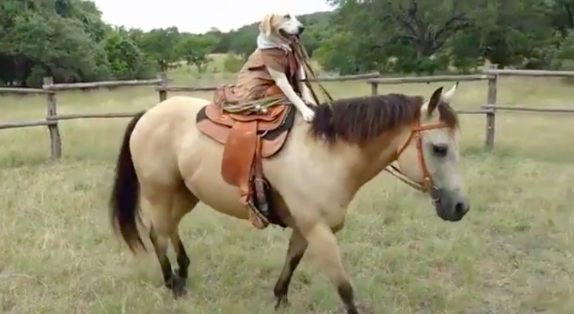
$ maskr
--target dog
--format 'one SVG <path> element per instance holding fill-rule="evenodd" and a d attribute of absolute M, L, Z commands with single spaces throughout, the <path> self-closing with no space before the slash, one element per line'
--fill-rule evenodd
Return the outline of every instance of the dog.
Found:
<path fill-rule="evenodd" d="M 273 13 L 264 15 L 259 27 L 260 32 L 257 38 L 257 48 L 261 50 L 277 48 L 281 48 L 287 53 L 292 53 L 290 45 L 299 40 L 300 36 L 305 31 L 305 27 L 293 14 L 281 14 Z M 313 120 L 314 116 L 314 111 L 308 106 L 317 106 L 308 87 L 304 82 L 306 75 L 302 64 L 298 68 L 299 89 L 301 93 L 301 97 L 298 96 L 291 85 L 285 73 L 276 70 L 266 66 L 267 71 L 275 82 L 277 86 L 302 115 L 304 121 L 309 122 Z"/>

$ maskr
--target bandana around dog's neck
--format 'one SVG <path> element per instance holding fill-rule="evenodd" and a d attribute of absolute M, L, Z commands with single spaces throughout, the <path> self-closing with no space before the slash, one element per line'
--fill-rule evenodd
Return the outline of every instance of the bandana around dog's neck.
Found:
<path fill-rule="evenodd" d="M 289 52 L 292 49 L 286 44 L 282 43 L 278 43 L 272 40 L 267 36 L 263 33 L 260 33 L 257 38 L 257 48 L 262 49 L 268 49 L 279 48 Z"/>

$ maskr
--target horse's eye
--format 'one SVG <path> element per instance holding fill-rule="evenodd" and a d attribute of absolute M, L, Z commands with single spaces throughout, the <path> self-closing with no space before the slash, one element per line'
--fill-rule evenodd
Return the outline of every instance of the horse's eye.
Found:
<path fill-rule="evenodd" d="M 432 146 L 433 152 L 436 156 L 443 157 L 447 155 L 448 151 L 448 146 L 444 144 L 433 144 Z"/>
<path fill-rule="evenodd" d="M 291 15 L 290 14 L 286 14 L 285 16 L 284 14 L 284 19 L 288 20 L 291 19 Z"/>

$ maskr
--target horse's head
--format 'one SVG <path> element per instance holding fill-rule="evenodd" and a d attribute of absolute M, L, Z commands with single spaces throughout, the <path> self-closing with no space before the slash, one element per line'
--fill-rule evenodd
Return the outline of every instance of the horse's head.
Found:
<path fill-rule="evenodd" d="M 462 177 L 459 170 L 459 150 L 458 145 L 459 133 L 457 113 L 449 106 L 459 83 L 443 95 L 442 87 L 436 90 L 427 102 L 421 97 L 395 93 L 384 95 L 338 99 L 329 104 L 322 104 L 315 110 L 315 117 L 311 124 L 310 131 L 313 137 L 324 140 L 333 149 L 337 143 L 338 154 L 343 157 L 341 164 L 352 168 L 357 177 L 352 179 L 355 189 L 373 178 L 393 160 L 398 160 L 400 169 L 395 169 L 408 179 L 407 183 L 429 194 L 433 199 L 437 213 L 443 220 L 460 221 L 470 208 L 469 203 L 462 191 Z M 349 154 L 340 153 L 347 149 Z M 354 156 L 360 156 L 357 160 L 353 160 Z M 355 149 L 359 149 L 360 153 L 356 154 Z"/>
<path fill-rule="evenodd" d="M 407 141 L 398 151 L 398 162 L 402 173 L 411 180 L 421 184 L 424 190 L 429 193 L 433 200 L 438 216 L 445 220 L 452 221 L 460 221 L 470 208 L 470 204 L 462 190 L 463 180 L 459 168 L 459 133 L 457 116 L 450 106 L 451 100 L 458 86 L 457 82 L 449 91 L 443 94 L 442 87 L 437 89 L 428 100 L 421 106 L 419 119 L 415 121 Z"/>

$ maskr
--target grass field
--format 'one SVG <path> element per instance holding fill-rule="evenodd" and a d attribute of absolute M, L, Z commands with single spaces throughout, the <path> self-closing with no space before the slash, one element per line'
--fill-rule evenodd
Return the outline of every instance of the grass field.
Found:
<path fill-rule="evenodd" d="M 382 175 L 365 186 L 352 204 L 345 229 L 338 235 L 345 265 L 353 280 L 359 302 L 372 313 L 524 314 L 533 313 L 570 314 L 574 311 L 574 129 L 574 115 L 497 114 L 496 152 L 491 154 L 483 153 L 485 116 L 462 116 L 463 168 L 472 209 L 462 222 L 454 224 L 439 220 L 427 200 L 390 176 Z M 45 128 L 7 130 L 0 133 L 0 313 L 22 314 L 31 313 L 134 313 L 225 313 L 273 313 L 272 288 L 283 264 L 288 233 L 279 229 L 255 230 L 247 224 L 202 208 L 185 217 L 181 227 L 182 237 L 192 261 L 189 280 L 190 294 L 177 302 L 163 286 L 160 271 L 154 254 L 132 256 L 112 233 L 108 220 L 107 202 L 115 159 L 127 119 L 69 121 L 61 122 L 64 158 L 59 162 L 49 162 L 48 134 Z M 72 92 L 58 95 L 59 113 L 111 112 L 144 109 L 154 104 L 158 97 L 151 87 L 82 93 Z M 292 282 L 291 307 L 278 313 L 341 313 L 341 303 L 327 279 L 308 257 L 304 259 Z M 571 103 L 572 86 L 565 85 L 558 79 L 502 78 L 499 84 L 499 103 L 532 106 L 563 106 Z M 44 98 L 1 95 L 0 100 L 0 121 L 35 120 L 45 115 Z M 461 83 L 453 104 L 459 108 L 474 108 L 486 102 L 486 82 Z M 369 94 L 368 85 L 361 83 L 334 83 L 325 85 L 337 97 Z M 415 84 L 383 87 L 380 91 L 429 95 L 439 84 Z M 233 76 L 193 78 L 182 75 L 176 76 L 180 84 L 210 85 L 214 81 L 233 80 Z M 197 96 L 212 97 L 208 92 Z"/>

